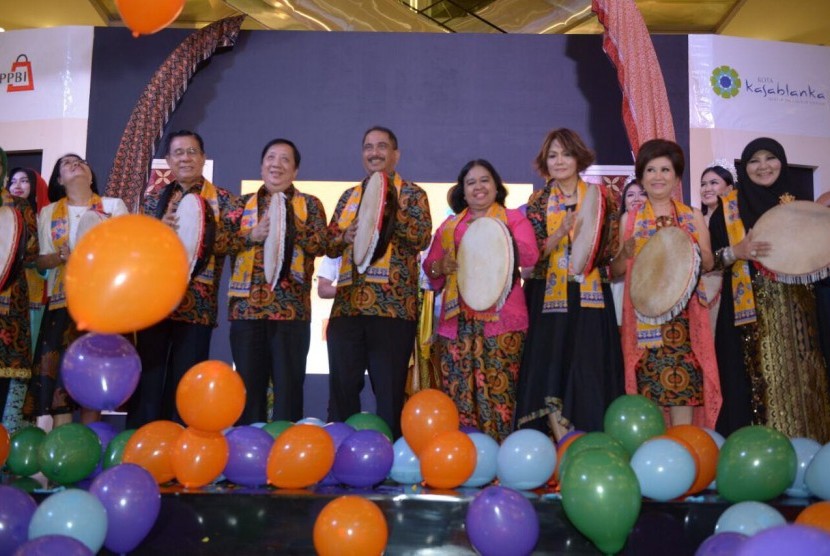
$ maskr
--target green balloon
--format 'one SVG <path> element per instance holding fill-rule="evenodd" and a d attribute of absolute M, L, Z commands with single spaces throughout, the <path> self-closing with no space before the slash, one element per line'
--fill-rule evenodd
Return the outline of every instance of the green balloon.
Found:
<path fill-rule="evenodd" d="M 127 443 L 131 437 L 136 431 L 135 429 L 127 429 L 120 432 L 114 437 L 112 438 L 104 452 L 102 465 L 103 469 L 108 469 L 122 463 L 123 454 Z"/>
<path fill-rule="evenodd" d="M 634 472 L 626 460 L 601 449 L 591 447 L 571 457 L 569 467 L 580 472 L 571 472 L 562 477 L 561 490 L 563 508 L 572 524 L 595 544 L 600 551 L 606 554 L 614 554 L 620 552 L 638 518 L 641 506 L 641 493 L 638 480 Z"/>
<path fill-rule="evenodd" d="M 290 421 L 284 420 L 277 420 L 269 423 L 262 427 L 262 429 L 269 433 L 275 439 L 283 432 L 287 429 L 294 425 L 294 423 Z"/>
<path fill-rule="evenodd" d="M 38 450 L 46 435 L 44 431 L 37 427 L 27 427 L 18 430 L 12 436 L 10 440 L 10 449 L 6 464 L 11 474 L 26 477 L 33 475 L 40 471 L 40 467 L 38 459 Z"/>
<path fill-rule="evenodd" d="M 598 449 L 610 453 L 619 457 L 625 462 L 629 462 L 629 455 L 621 443 L 609 434 L 602 432 L 589 432 L 578 437 L 569 445 L 565 451 L 559 464 L 559 470 L 560 482 L 570 467 L 569 463 L 573 458 L 576 455 L 587 449 Z"/>
<path fill-rule="evenodd" d="M 13 481 L 8 485 L 28 493 L 32 493 L 43 488 L 43 485 L 32 477 L 19 477 Z"/>
<path fill-rule="evenodd" d="M 651 438 L 665 433 L 666 427 L 662 409 L 652 401 L 641 395 L 624 395 L 619 397 L 610 404 L 604 416 L 604 431 L 620 441 L 630 457 L 643 442 Z"/>
<path fill-rule="evenodd" d="M 345 423 L 351 426 L 356 430 L 375 430 L 384 434 L 392 443 L 394 440 L 391 429 L 387 423 L 378 415 L 366 412 L 362 412 L 353 415 L 346 419 Z"/>
<path fill-rule="evenodd" d="M 56 484 L 65 485 L 72 484 L 85 478 L 93 472 L 101 458 L 102 448 L 99 438 L 90 428 L 78 423 L 68 423 L 54 429 L 48 433 L 38 449 L 38 457 L 41 469 L 44 475 Z"/>
<path fill-rule="evenodd" d="M 772 499 L 783 493 L 795 479 L 798 463 L 795 451 L 787 437 L 775 429 L 764 426 L 747 426 L 736 431 L 727 438 L 720 450 L 718 459 L 716 480 L 719 494 L 724 498 L 732 502 L 751 501 L 764 501 Z"/>

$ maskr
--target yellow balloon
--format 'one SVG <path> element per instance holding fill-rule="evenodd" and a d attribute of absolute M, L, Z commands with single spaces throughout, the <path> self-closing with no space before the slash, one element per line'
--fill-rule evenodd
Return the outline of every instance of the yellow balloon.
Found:
<path fill-rule="evenodd" d="M 117 334 L 143 329 L 162 320 L 178 306 L 187 288 L 189 274 L 186 251 L 181 241 L 172 229 L 158 220 L 144 215 L 125 215 L 112 218 L 94 227 L 80 239 L 68 260 L 65 276 L 67 307 L 80 330 L 88 330 L 100 333 Z"/>

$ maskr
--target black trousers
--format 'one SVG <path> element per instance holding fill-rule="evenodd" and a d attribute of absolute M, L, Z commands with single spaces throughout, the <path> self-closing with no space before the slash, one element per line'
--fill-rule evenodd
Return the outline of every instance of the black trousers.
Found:
<path fill-rule="evenodd" d="M 360 393 L 364 384 L 364 373 L 367 368 L 377 404 L 377 414 L 389 424 L 396 439 L 401 436 L 400 417 L 404 401 L 407 372 L 415 341 L 416 321 L 384 317 L 366 316 L 338 317 L 330 319 L 327 330 L 329 369 L 329 421 L 343 421 L 360 410 Z"/>
<path fill-rule="evenodd" d="M 303 389 L 306 370 L 306 361 L 310 343 L 310 322 L 297 320 L 284 321 L 270 320 L 233 320 L 230 326 L 230 345 L 236 369 L 245 384 L 247 395 L 245 409 L 236 425 L 250 424 L 268 420 L 266 396 L 269 378 L 273 381 L 274 395 L 273 420 L 286 420 L 295 421 L 303 418 Z"/>
<path fill-rule="evenodd" d="M 192 366 L 209 359 L 211 337 L 213 328 L 209 325 L 196 324 L 166 319 L 137 333 L 137 350 L 141 360 L 142 370 L 138 387 L 128 403 L 127 428 L 137 428 L 149 422 L 161 419 L 181 422 L 175 407 L 175 395 L 177 386 L 181 378 Z"/>

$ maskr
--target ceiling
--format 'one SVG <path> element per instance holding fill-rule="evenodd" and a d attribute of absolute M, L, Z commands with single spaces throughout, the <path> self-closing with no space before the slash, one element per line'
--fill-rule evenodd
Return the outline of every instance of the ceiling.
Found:
<path fill-rule="evenodd" d="M 171 26 L 182 28 L 198 28 L 222 18 L 243 13 L 248 15 L 242 29 L 417 32 L 538 33 L 600 33 L 602 29 L 590 8 L 591 0 L 188 0 L 181 14 Z M 830 2 L 825 0 L 635 0 L 651 33 L 707 33 L 819 45 L 830 45 Z M 10 30 L 68 25 L 123 26 L 114 0 L 0 0 L 0 27 Z"/>

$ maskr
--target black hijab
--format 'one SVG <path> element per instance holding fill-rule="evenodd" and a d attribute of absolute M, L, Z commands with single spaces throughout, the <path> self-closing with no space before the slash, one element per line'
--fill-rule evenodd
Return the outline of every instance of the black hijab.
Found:
<path fill-rule="evenodd" d="M 776 140 L 762 136 L 750 142 L 744 149 L 737 169 L 738 177 L 738 207 L 740 216 L 746 230 L 752 229 L 760 217 L 767 211 L 780 203 L 783 195 L 792 194 L 789 190 L 790 182 L 787 158 L 783 146 Z M 781 171 L 775 182 L 767 187 L 758 185 L 750 180 L 746 170 L 746 166 L 750 159 L 760 150 L 768 151 L 777 157 L 781 163 Z"/>

